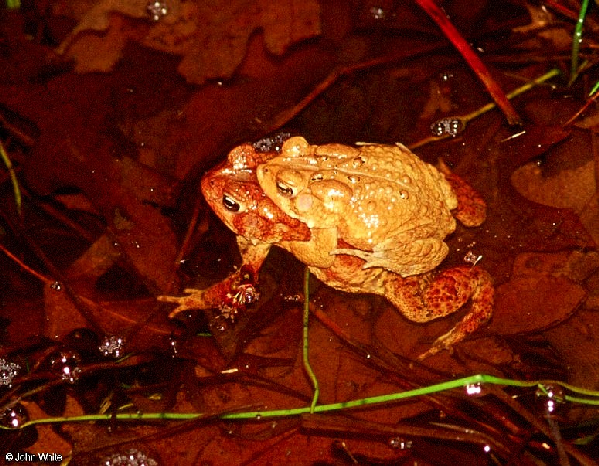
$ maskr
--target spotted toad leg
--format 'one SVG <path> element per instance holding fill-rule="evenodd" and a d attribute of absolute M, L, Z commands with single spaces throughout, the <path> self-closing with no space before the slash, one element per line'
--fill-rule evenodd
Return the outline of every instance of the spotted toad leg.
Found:
<path fill-rule="evenodd" d="M 469 185 L 460 177 L 452 172 L 442 160 L 439 160 L 439 169 L 450 184 L 452 189 L 455 193 L 458 201 L 458 206 L 454 216 L 464 225 L 470 227 L 479 226 L 485 221 L 486 215 L 486 204 L 482 197 Z"/>
<path fill-rule="evenodd" d="M 157 296 L 158 301 L 174 303 L 179 305 L 168 315 L 171 318 L 184 311 L 191 309 L 202 309 L 221 308 L 224 304 L 242 307 L 244 302 L 230 304 L 231 297 L 243 301 L 243 294 L 247 287 L 253 285 L 259 270 L 269 252 L 270 244 L 259 243 L 255 245 L 241 236 L 237 240 L 242 258 L 242 266 L 238 270 L 221 281 L 204 290 L 191 288 L 183 290 L 188 296 Z"/>
<path fill-rule="evenodd" d="M 390 280 L 385 287 L 385 295 L 400 311 L 407 318 L 415 322 L 424 323 L 456 312 L 470 300 L 471 308 L 464 318 L 451 330 L 437 339 L 429 350 L 419 356 L 420 360 L 431 356 L 444 349 L 448 349 L 474 331 L 490 319 L 493 310 L 494 292 L 492 278 L 485 270 L 478 267 L 460 266 L 442 272 L 434 278 L 432 273 L 400 279 Z"/>

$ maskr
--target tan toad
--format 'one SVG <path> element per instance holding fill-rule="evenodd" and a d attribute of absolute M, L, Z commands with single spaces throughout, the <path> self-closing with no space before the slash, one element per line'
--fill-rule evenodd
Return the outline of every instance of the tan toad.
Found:
<path fill-rule="evenodd" d="M 402 145 L 390 146 L 371 144 L 356 148 L 338 144 L 310 146 L 304 138 L 296 137 L 286 141 L 280 155 L 257 167 L 258 180 L 266 195 L 286 213 L 303 222 L 311 229 L 322 229 L 323 233 L 345 241 L 351 247 L 329 251 L 334 255 L 344 254 L 359 257 L 366 261 L 364 267 L 381 267 L 405 276 L 426 272 L 436 267 L 449 252 L 443 238 L 455 230 L 456 224 L 452 211 L 458 207 L 457 197 L 445 176 L 432 166 L 423 162 Z M 479 197 L 476 218 L 462 216 L 462 220 L 469 225 L 479 225 L 485 218 L 485 205 Z"/>
<path fill-rule="evenodd" d="M 233 150 L 225 163 L 207 173 L 202 181 L 202 191 L 209 205 L 238 237 L 244 269 L 256 275 L 272 244 L 289 251 L 308 266 L 313 274 L 328 285 L 346 292 L 384 295 L 407 318 L 416 322 L 426 322 L 456 312 L 470 299 L 472 305 L 466 316 L 450 331 L 439 338 L 421 358 L 450 347 L 487 321 L 492 314 L 493 290 L 491 277 L 481 268 L 474 266 L 459 266 L 437 274 L 432 271 L 447 256 L 448 248 L 443 239 L 457 227 L 452 212 L 467 225 L 479 225 L 485 218 L 485 203 L 472 189 L 443 166 L 444 174 L 422 161 L 403 146 L 365 145 L 356 148 L 338 144 L 311 146 L 302 138 L 291 138 L 284 143 L 281 153 L 258 153 L 251 145 L 243 145 Z M 161 297 L 164 301 L 179 302 L 179 306 L 172 315 L 185 309 L 218 306 L 224 295 L 240 283 L 241 270 L 205 291 L 185 290 L 192 295 L 179 298 Z"/>

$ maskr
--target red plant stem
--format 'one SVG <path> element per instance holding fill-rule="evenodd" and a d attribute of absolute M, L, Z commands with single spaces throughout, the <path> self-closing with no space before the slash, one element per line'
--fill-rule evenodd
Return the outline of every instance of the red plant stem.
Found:
<path fill-rule="evenodd" d="M 519 116 L 496 81 L 493 79 L 489 71 L 474 51 L 451 22 L 443 10 L 437 6 L 434 0 L 416 0 L 417 5 L 421 7 L 441 29 L 445 35 L 452 43 L 473 70 L 479 77 L 498 106 L 504 113 L 510 125 L 520 124 L 521 120 Z"/>
<path fill-rule="evenodd" d="M 53 283 L 56 281 L 49 278 L 36 271 L 27 265 L 17 257 L 9 251 L 2 245 L 0 243 L 0 251 L 4 252 L 9 258 L 15 262 L 24 270 L 37 278 L 41 281 L 46 285 Z"/>
<path fill-rule="evenodd" d="M 572 11 L 552 0 L 547 0 L 543 3 L 548 7 L 575 21 L 579 20 L 578 19 L 578 15 L 576 12 Z"/>
<path fill-rule="evenodd" d="M 574 115 L 566 122 L 562 125 L 565 127 L 570 125 L 589 108 L 592 104 L 596 102 L 599 97 L 599 91 L 597 91 L 591 95 L 587 100 L 583 107 L 577 111 L 575 115 Z"/>

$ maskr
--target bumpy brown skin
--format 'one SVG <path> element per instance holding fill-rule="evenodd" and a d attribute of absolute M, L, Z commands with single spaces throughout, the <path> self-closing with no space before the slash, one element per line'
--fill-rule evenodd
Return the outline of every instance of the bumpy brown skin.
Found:
<path fill-rule="evenodd" d="M 161 301 L 175 302 L 179 304 L 170 316 L 191 308 L 221 307 L 225 296 L 233 295 L 244 280 L 243 273 L 256 276 L 271 246 L 275 245 L 287 250 L 308 266 L 313 274 L 326 284 L 342 291 L 356 293 L 372 293 L 385 296 L 405 317 L 415 322 L 424 323 L 454 313 L 470 300 L 472 306 L 466 316 L 449 332 L 439 338 L 421 358 L 427 357 L 458 342 L 484 324 L 492 316 L 494 291 L 490 275 L 480 267 L 462 266 L 446 270 L 438 274 L 425 267 L 424 272 L 403 277 L 390 267 L 373 265 L 370 256 L 360 257 L 363 252 L 338 234 L 331 235 L 331 225 L 321 228 L 316 224 L 303 221 L 291 212 L 287 212 L 275 203 L 258 182 L 257 171 L 280 154 L 274 153 L 257 153 L 251 145 L 245 144 L 233 150 L 224 163 L 207 173 L 202 181 L 202 191 L 209 205 L 227 226 L 236 234 L 242 257 L 243 267 L 222 282 L 206 290 L 184 290 L 191 295 L 182 297 L 160 297 Z M 483 222 L 486 208 L 483 199 L 463 181 L 442 165 L 440 169 L 457 197 L 457 202 L 450 199 L 453 194 L 446 194 L 457 217 L 467 225 L 474 226 Z M 325 152 L 337 151 L 342 154 L 346 151 L 355 156 L 356 149 L 337 144 L 326 147 Z M 442 242 L 446 233 L 431 232 L 436 242 Z M 343 185 L 334 191 L 343 195 Z M 323 213 L 323 223 L 329 221 Z"/>
<path fill-rule="evenodd" d="M 364 267 L 380 267 L 394 272 L 404 277 L 429 271 L 438 266 L 448 253 L 444 238 L 455 230 L 456 222 L 452 212 L 458 205 L 456 196 L 444 176 L 434 167 L 424 162 L 402 145 L 367 144 L 357 148 L 339 144 L 309 145 L 304 138 L 294 137 L 284 142 L 281 155 L 270 159 L 256 168 L 258 181 L 268 197 L 287 214 L 304 222 L 311 228 L 322 229 L 323 233 L 342 240 L 348 244 L 349 248 L 337 248 L 329 252 L 336 255 L 355 255 L 365 261 Z"/>

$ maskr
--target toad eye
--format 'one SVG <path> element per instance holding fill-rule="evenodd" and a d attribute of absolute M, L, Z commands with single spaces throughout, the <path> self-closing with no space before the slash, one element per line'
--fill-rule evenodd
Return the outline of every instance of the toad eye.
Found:
<path fill-rule="evenodd" d="M 227 210 L 233 212 L 239 212 L 240 208 L 240 204 L 233 198 L 227 194 L 224 194 L 222 200 L 223 207 Z"/>
<path fill-rule="evenodd" d="M 283 196 L 286 197 L 293 197 L 295 193 L 294 192 L 294 188 L 288 184 L 281 181 L 277 181 L 276 184 L 277 191 Z"/>

